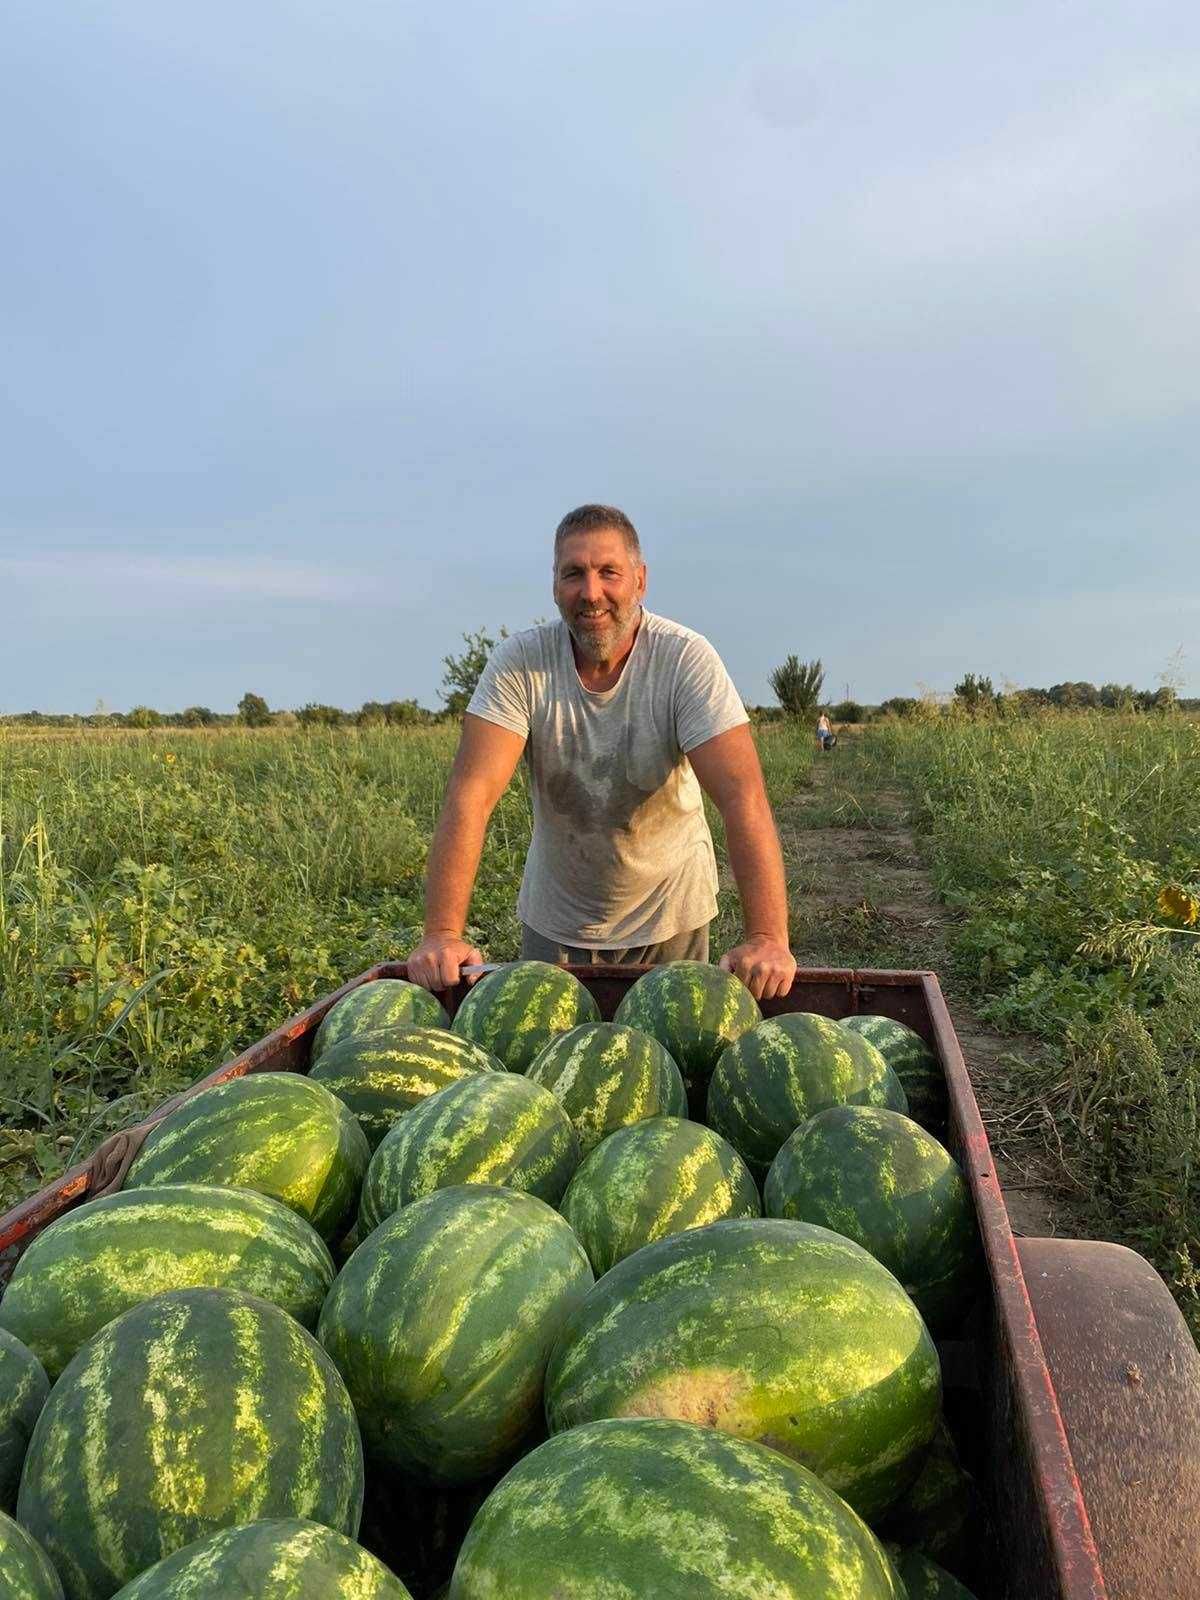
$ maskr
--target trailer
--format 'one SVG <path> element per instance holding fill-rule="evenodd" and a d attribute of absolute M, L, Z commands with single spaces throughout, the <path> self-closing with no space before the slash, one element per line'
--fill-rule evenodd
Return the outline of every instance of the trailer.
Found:
<path fill-rule="evenodd" d="M 764 1016 L 806 1010 L 837 1018 L 858 1014 L 884 1014 L 910 1026 L 932 1047 L 945 1074 L 949 1109 L 947 1144 L 963 1170 L 974 1204 L 987 1267 L 988 1291 L 963 1337 L 941 1347 L 945 1385 L 983 1502 L 972 1581 L 981 1600 L 1200 1600 L 1200 1354 L 1163 1280 L 1139 1254 L 1113 1243 L 1057 1238 L 1015 1238 L 972 1085 L 938 979 L 932 971 L 800 970 L 787 996 L 761 1002 Z M 330 1007 L 362 982 L 408 976 L 404 963 L 383 963 L 364 971 L 186 1090 L 185 1095 L 248 1072 L 307 1070 L 313 1033 Z M 93 1158 L 0 1217 L 0 1282 L 6 1278 L 22 1248 L 55 1219 L 97 1192 L 107 1175 Z M 568 967 L 592 993 L 606 1021 L 645 966 Z M 170 1101 L 131 1131 L 133 1144 L 177 1103 Z M 463 983 L 439 997 L 452 1016 L 468 989 Z M 107 1154 L 120 1161 L 120 1138 Z"/>

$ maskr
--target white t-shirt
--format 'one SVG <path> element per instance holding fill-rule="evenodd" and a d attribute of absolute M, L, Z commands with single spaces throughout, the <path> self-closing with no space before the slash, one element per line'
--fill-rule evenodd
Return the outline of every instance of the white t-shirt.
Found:
<path fill-rule="evenodd" d="M 603 950 L 650 944 L 707 924 L 716 913 L 717 872 L 701 791 L 686 752 L 750 719 L 717 652 L 701 635 L 643 609 L 637 637 L 616 686 L 601 692 L 588 691 L 579 680 L 567 627 L 561 620 L 527 629 L 500 642 L 492 654 L 467 709 L 471 714 L 525 736 L 535 824 L 516 909 L 522 922 L 558 943 Z"/>

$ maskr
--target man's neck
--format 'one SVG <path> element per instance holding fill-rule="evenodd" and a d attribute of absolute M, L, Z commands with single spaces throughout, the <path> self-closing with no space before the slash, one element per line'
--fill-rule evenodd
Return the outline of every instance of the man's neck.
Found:
<path fill-rule="evenodd" d="M 619 680 L 623 669 L 635 644 L 642 623 L 644 612 L 640 606 L 636 623 L 611 660 L 602 662 L 592 660 L 581 653 L 573 637 L 568 632 L 578 677 L 585 688 L 593 692 L 602 692 L 614 687 Z"/>

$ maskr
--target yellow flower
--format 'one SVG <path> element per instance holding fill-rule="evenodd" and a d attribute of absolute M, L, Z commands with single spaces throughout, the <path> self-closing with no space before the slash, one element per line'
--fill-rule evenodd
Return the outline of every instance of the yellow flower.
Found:
<path fill-rule="evenodd" d="M 166 752 L 163 757 L 164 763 L 169 764 L 174 764 L 176 760 L 176 756 L 170 752 Z"/>
<path fill-rule="evenodd" d="M 1162 887 L 1159 893 L 1157 904 L 1161 914 L 1187 926 L 1194 926 L 1200 919 L 1200 900 L 1186 890 L 1173 884 Z"/>

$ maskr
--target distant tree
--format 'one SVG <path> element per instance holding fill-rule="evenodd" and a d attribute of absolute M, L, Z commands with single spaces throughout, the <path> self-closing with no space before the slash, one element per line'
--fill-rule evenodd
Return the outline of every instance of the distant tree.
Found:
<path fill-rule="evenodd" d="M 955 685 L 954 696 L 970 715 L 976 715 L 995 706 L 996 694 L 990 676 L 977 675 L 969 672 Z"/>
<path fill-rule="evenodd" d="M 301 726 L 306 729 L 318 727 L 337 727 L 347 720 L 346 713 L 336 707 L 310 702 L 296 712 L 296 716 Z"/>
<path fill-rule="evenodd" d="M 217 714 L 209 708 L 202 706 L 194 706 L 185 709 L 180 718 L 183 726 L 190 727 L 212 726 L 217 722 Z"/>
<path fill-rule="evenodd" d="M 914 697 L 894 696 L 882 702 L 878 708 L 881 715 L 893 715 L 897 717 L 911 717 L 917 709 L 918 703 Z"/>
<path fill-rule="evenodd" d="M 1096 709 L 1101 705 L 1100 692 L 1094 684 L 1086 681 L 1077 681 L 1053 685 L 1048 692 L 1050 701 L 1054 705 L 1064 710 L 1087 709 Z"/>
<path fill-rule="evenodd" d="M 1121 685 L 1114 683 L 1106 683 L 1099 688 L 1100 703 L 1103 708 L 1115 710 L 1132 710 L 1136 703 L 1136 692 L 1132 685 Z"/>
<path fill-rule="evenodd" d="M 823 667 L 819 659 L 802 664 L 796 655 L 792 654 L 770 674 L 769 682 L 783 709 L 793 716 L 809 715 L 819 702 L 824 679 Z"/>
<path fill-rule="evenodd" d="M 249 727 L 261 727 L 269 725 L 271 721 L 271 712 L 266 700 L 259 695 L 247 691 L 238 703 L 238 715 L 243 724 Z"/>
<path fill-rule="evenodd" d="M 430 715 L 413 697 L 401 700 L 395 700 L 386 703 L 384 708 L 388 725 L 405 726 L 425 723 L 430 720 Z"/>
<path fill-rule="evenodd" d="M 161 714 L 155 709 L 144 706 L 137 706 L 130 711 L 126 719 L 127 726 L 140 729 L 145 729 L 161 725 L 163 719 Z"/>
<path fill-rule="evenodd" d="M 1135 703 L 1138 710 L 1148 711 L 1166 712 L 1175 709 L 1178 704 L 1178 697 L 1174 687 L 1162 684 L 1157 690 L 1143 690 L 1135 693 Z"/>
<path fill-rule="evenodd" d="M 482 628 L 471 634 L 465 632 L 462 636 L 466 648 L 460 656 L 447 655 L 443 659 L 445 671 L 442 681 L 442 698 L 446 711 L 452 715 L 461 715 L 466 709 L 489 657 L 498 642 Z M 500 626 L 499 639 L 508 637 L 508 628 Z"/>
<path fill-rule="evenodd" d="M 833 721 L 845 724 L 857 724 L 866 721 L 866 715 L 863 705 L 851 699 L 846 699 L 834 706 L 830 711 L 830 715 Z"/>
<path fill-rule="evenodd" d="M 365 702 L 353 719 L 358 727 L 385 726 L 387 719 L 385 705 L 377 701 Z"/>

